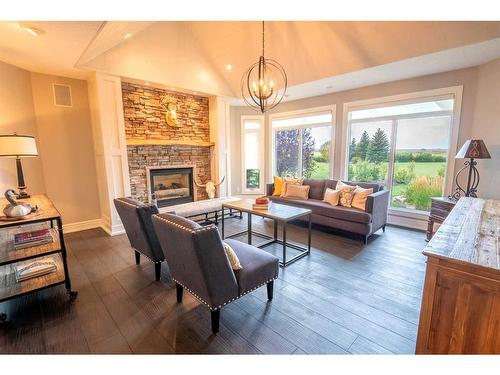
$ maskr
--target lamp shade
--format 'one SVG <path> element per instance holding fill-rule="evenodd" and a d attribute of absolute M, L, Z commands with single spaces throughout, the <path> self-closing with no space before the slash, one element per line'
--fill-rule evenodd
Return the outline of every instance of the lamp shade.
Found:
<path fill-rule="evenodd" d="M 468 158 L 479 159 L 490 159 L 491 157 L 485 144 L 483 140 L 467 140 L 462 147 L 455 157 L 455 158 L 460 159 Z"/>
<path fill-rule="evenodd" d="M 33 136 L 21 135 L 14 134 L 12 135 L 0 135 L 0 157 L 34 157 L 38 155 L 35 139 Z"/>

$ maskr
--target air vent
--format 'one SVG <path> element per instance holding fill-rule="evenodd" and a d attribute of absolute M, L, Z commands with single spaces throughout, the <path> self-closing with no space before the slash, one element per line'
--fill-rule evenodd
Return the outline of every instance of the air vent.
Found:
<path fill-rule="evenodd" d="M 54 104 L 55 106 L 70 107 L 72 106 L 71 87 L 68 85 L 61 84 L 57 84 L 53 83 Z"/>

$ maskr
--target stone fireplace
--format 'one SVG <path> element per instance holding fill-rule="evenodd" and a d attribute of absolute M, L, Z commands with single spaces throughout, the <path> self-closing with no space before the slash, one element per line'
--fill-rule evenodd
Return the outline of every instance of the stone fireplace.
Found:
<path fill-rule="evenodd" d="M 165 168 L 159 167 L 147 168 L 148 174 L 147 178 L 148 196 L 155 200 L 156 200 L 158 207 L 162 207 L 191 202 L 195 200 L 194 194 L 193 171 L 193 167 L 185 166 L 187 167 L 171 167 Z"/>
<path fill-rule="evenodd" d="M 197 187 L 194 183 L 195 178 L 198 183 L 203 184 L 212 179 L 211 164 L 213 145 L 210 141 L 209 126 L 209 109 L 208 98 L 154 87 L 122 82 L 122 91 L 125 131 L 127 146 L 131 195 L 145 202 L 150 202 L 151 193 L 155 192 L 158 205 L 170 205 L 205 199 L 209 199 L 204 189 Z M 172 126 L 166 123 L 166 109 L 162 104 L 161 98 L 165 98 L 177 108 L 177 126 Z M 185 169 L 190 169 L 191 176 L 182 176 Z M 174 167 L 177 172 L 171 172 Z"/>

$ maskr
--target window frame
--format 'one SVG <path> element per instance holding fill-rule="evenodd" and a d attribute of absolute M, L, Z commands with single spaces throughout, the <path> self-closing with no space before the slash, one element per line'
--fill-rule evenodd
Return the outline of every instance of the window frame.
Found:
<path fill-rule="evenodd" d="M 241 194 L 264 194 L 265 190 L 265 157 L 264 153 L 265 149 L 265 119 L 264 115 L 242 115 L 240 124 L 241 128 L 241 184 Z M 261 172 L 259 182 L 259 189 L 247 189 L 246 185 L 245 150 L 245 135 L 251 132 L 259 133 L 259 150 L 261 157 L 259 168 Z M 245 130 L 245 121 L 256 121 L 260 123 L 260 127 L 258 130 L 250 131 Z"/>
<path fill-rule="evenodd" d="M 330 151 L 330 159 L 329 178 L 332 178 L 334 169 L 335 151 L 336 111 L 336 105 L 329 105 L 325 106 L 314 107 L 298 110 L 270 114 L 268 124 L 268 134 L 269 138 L 268 147 L 270 157 L 268 167 L 270 172 L 267 180 L 272 183 L 273 178 L 276 174 L 275 167 L 275 131 L 291 130 L 315 127 L 321 127 L 321 125 L 317 125 L 311 124 L 282 127 L 273 128 L 273 121 L 307 116 L 308 115 L 318 115 L 318 114 L 330 112 L 332 117 L 331 124 L 331 130 L 330 134 L 331 138 Z"/>
<path fill-rule="evenodd" d="M 449 131 L 449 136 L 447 162 L 444 191 L 444 195 L 450 194 L 453 186 L 455 164 L 453 161 L 457 152 L 461 110 L 462 105 L 463 85 L 415 92 L 344 103 L 343 109 L 341 158 L 340 175 L 341 179 L 347 179 L 348 167 L 349 159 L 347 155 L 349 149 L 350 137 L 350 124 L 366 122 L 369 120 L 389 119 L 393 120 L 393 131 L 394 129 L 394 119 L 420 118 L 434 116 L 444 113 L 451 114 L 451 123 Z M 349 113 L 352 111 L 387 106 L 409 104 L 419 102 L 443 99 L 449 99 L 451 96 L 454 100 L 453 110 L 449 111 L 424 112 L 413 115 L 411 114 L 375 117 L 370 119 L 360 119 L 349 122 Z M 389 201 L 389 214 L 400 216 L 407 218 L 426 219 L 429 212 L 403 208 L 392 208 Z M 397 137 L 397 132 L 391 140 L 391 160 L 394 160 L 395 144 Z M 392 182 L 392 177 L 388 177 L 388 183 Z"/>

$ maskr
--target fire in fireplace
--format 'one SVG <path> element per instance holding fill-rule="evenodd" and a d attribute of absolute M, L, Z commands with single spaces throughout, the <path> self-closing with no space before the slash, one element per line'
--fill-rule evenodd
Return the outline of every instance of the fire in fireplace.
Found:
<path fill-rule="evenodd" d="M 152 198 L 156 200 L 158 207 L 162 207 L 167 206 L 190 202 L 194 201 L 193 172 L 193 167 L 183 167 L 181 168 L 159 168 L 149 169 L 149 193 Z"/>

